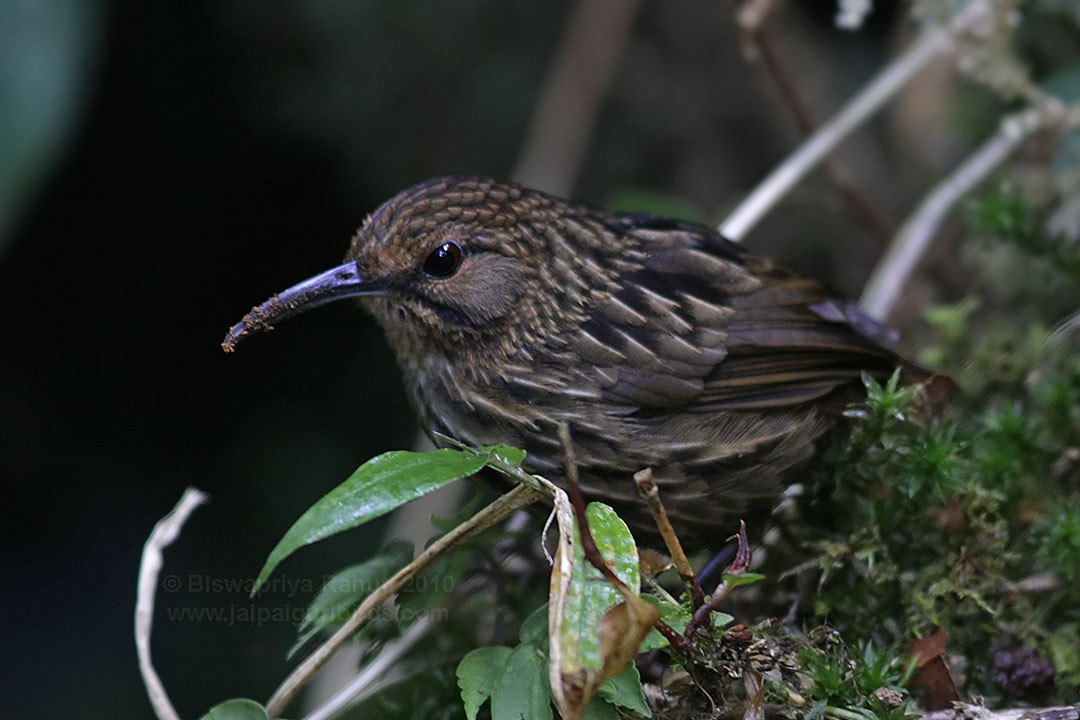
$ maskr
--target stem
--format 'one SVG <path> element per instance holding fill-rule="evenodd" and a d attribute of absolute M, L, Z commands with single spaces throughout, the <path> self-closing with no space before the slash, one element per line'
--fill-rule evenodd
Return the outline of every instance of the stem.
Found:
<path fill-rule="evenodd" d="M 704 625 L 712 613 L 717 611 L 733 590 L 735 586 L 729 584 L 725 578 L 720 583 L 710 597 L 709 602 L 696 608 L 691 620 L 684 632 L 684 636 L 688 639 L 692 637 L 699 627 Z M 721 577 L 745 573 L 749 566 L 751 559 L 751 552 L 747 536 L 745 522 L 740 519 L 740 530 L 738 534 L 728 538 L 728 540 L 737 539 L 738 547 L 735 557 L 723 572 Z"/>
<path fill-rule="evenodd" d="M 695 609 L 705 602 L 704 592 L 673 527 L 654 480 L 651 468 L 647 468 L 636 473 L 633 477 L 640 495 L 647 503 L 678 573 L 690 591 Z"/>
<path fill-rule="evenodd" d="M 811 109 L 799 91 L 796 83 L 775 48 L 770 31 L 763 18 L 759 22 L 744 25 L 744 29 L 762 61 L 767 72 L 802 137 L 810 137 L 818 123 Z M 850 212 L 872 232 L 879 243 L 884 244 L 896 231 L 891 222 L 874 207 L 872 203 L 844 178 L 833 162 L 826 158 L 823 162 L 823 169 Z"/>
<path fill-rule="evenodd" d="M 588 522 L 584 497 L 581 490 L 578 476 L 576 458 L 568 424 L 560 421 L 557 432 L 562 450 L 565 474 L 568 487 L 568 493 L 578 525 L 583 553 L 586 560 L 626 597 L 637 595 L 614 572 L 606 563 L 593 538 Z M 668 640 L 674 650 L 685 653 L 686 645 L 684 638 L 662 620 L 657 619 L 654 625 L 658 632 Z"/>
<path fill-rule="evenodd" d="M 207 501 L 208 496 L 199 490 L 189 487 L 171 512 L 156 524 L 145 544 L 141 560 L 137 588 L 137 598 L 135 614 L 135 638 L 140 672 L 154 711 L 159 720 L 179 720 L 179 716 L 172 704 L 153 666 L 150 651 L 150 638 L 152 631 L 154 604 L 159 575 L 163 565 L 163 549 L 175 541 L 188 518 L 195 509 Z"/>
<path fill-rule="evenodd" d="M 721 224 L 719 233 L 735 241 L 741 241 L 748 233 L 783 197 L 849 135 L 906 85 L 913 77 L 941 53 L 951 48 L 953 43 L 950 34 L 940 29 L 936 28 L 924 32 L 914 43 L 888 65 L 829 122 L 823 126 L 768 176 Z M 971 25 L 988 11 L 986 3 L 974 0 L 955 16 L 950 28 L 954 33 Z"/>
<path fill-rule="evenodd" d="M 969 193 L 990 174 L 1034 133 L 1046 124 L 1040 112 L 1035 109 L 1029 109 L 1003 119 L 996 133 L 950 175 L 933 188 L 902 227 L 871 276 L 860 300 L 860 305 L 873 317 L 884 320 L 890 313 L 918 262 L 922 258 L 947 215 L 957 201 Z"/>
<path fill-rule="evenodd" d="M 339 649 L 359 630 L 384 602 L 397 593 L 411 580 L 445 554 L 524 507 L 539 499 L 543 495 L 532 488 L 518 485 L 436 541 L 366 598 L 344 625 L 340 628 L 297 667 L 273 694 L 266 707 L 268 717 L 277 718 L 299 692 Z"/>
<path fill-rule="evenodd" d="M 410 649 L 425 636 L 431 627 L 431 621 L 425 617 L 417 621 L 399 638 L 390 643 L 344 687 L 314 711 L 305 717 L 304 720 L 328 720 L 363 697 L 372 694 L 380 688 L 376 683 L 380 677 Z"/>

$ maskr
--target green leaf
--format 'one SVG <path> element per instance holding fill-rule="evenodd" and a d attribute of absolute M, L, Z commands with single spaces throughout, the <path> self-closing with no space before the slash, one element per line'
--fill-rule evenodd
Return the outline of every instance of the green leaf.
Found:
<path fill-rule="evenodd" d="M 605 700 L 614 705 L 625 708 L 645 717 L 651 717 L 651 711 L 645 698 L 640 676 L 636 666 L 632 663 L 620 674 L 604 681 L 599 688 L 599 695 Z M 595 700 L 590 705 L 595 704 Z"/>
<path fill-rule="evenodd" d="M 765 579 L 765 575 L 758 573 L 739 573 L 737 574 L 723 574 L 722 578 L 722 582 L 732 589 L 753 584 Z"/>
<path fill-rule="evenodd" d="M 200 720 L 267 720 L 267 715 L 264 708 L 256 702 L 249 699 L 235 698 L 223 702 L 215 706 L 202 716 Z"/>
<path fill-rule="evenodd" d="M 523 622 L 519 631 L 519 639 L 522 644 L 530 644 L 540 649 L 546 649 L 548 640 L 548 603 L 544 603 L 541 607 L 536 610 Z"/>
<path fill-rule="evenodd" d="M 550 720 L 553 716 L 551 705 L 550 690 L 548 686 L 546 668 L 535 648 L 530 645 L 519 645 L 512 650 L 507 658 L 492 695 L 492 720 Z"/>
<path fill-rule="evenodd" d="M 583 720 L 620 720 L 620 715 L 613 705 L 609 703 L 602 697 L 594 697 L 585 708 Z"/>
<path fill-rule="evenodd" d="M 604 663 L 601 646 L 600 627 L 606 612 L 623 600 L 621 593 L 610 583 L 602 579 L 598 571 L 585 560 L 580 539 L 580 529 L 575 526 L 575 541 L 574 576 L 565 606 L 565 620 L 562 627 L 561 640 L 566 657 L 575 665 L 593 670 L 600 670 Z M 640 585 L 639 566 L 636 545 L 626 524 L 617 516 L 612 508 L 602 503 L 594 502 L 587 506 L 586 515 L 594 540 L 602 556 L 615 573 L 633 592 L 637 593 Z"/>
<path fill-rule="evenodd" d="M 677 632 L 683 633 L 692 618 L 691 612 L 684 606 L 665 601 L 652 595 L 641 595 L 643 599 L 657 606 L 660 612 L 661 619 L 668 625 Z M 640 648 L 642 652 L 650 650 L 669 646 L 668 640 L 656 630 L 652 629 Z"/>
<path fill-rule="evenodd" d="M 456 673 L 467 720 L 475 720 L 479 710 L 490 697 L 512 651 L 510 647 L 488 646 L 478 648 L 465 655 L 457 666 Z"/>
<path fill-rule="evenodd" d="M 345 568 L 327 580 L 308 608 L 298 630 L 299 638 L 288 654 L 289 659 L 313 637 L 322 631 L 339 626 L 348 618 L 364 598 L 412 559 L 412 548 L 409 543 L 399 542 L 390 545 L 377 556 L 365 562 Z"/>
<path fill-rule="evenodd" d="M 441 441 L 460 450 L 483 456 L 491 467 L 509 472 L 519 468 L 528 454 L 523 450 L 509 445 L 501 444 L 473 447 L 441 433 L 436 433 L 436 437 Z"/>
<path fill-rule="evenodd" d="M 717 611 L 712 613 L 711 614 L 711 620 L 714 627 L 719 628 L 725 627 L 734 621 L 734 616 L 727 613 Z"/>
<path fill-rule="evenodd" d="M 425 453 L 394 451 L 383 454 L 365 463 L 343 483 L 319 500 L 300 517 L 271 552 L 255 583 L 252 595 L 258 590 L 279 563 L 299 548 L 360 525 L 387 513 L 452 481 L 475 474 L 486 464 L 489 456 L 455 450 L 444 449 Z"/>
<path fill-rule="evenodd" d="M 482 446 L 476 450 L 488 457 L 488 462 L 495 463 L 500 463 L 510 468 L 519 468 L 525 459 L 527 455 L 525 451 L 511 446 L 500 444 L 489 446 Z"/>

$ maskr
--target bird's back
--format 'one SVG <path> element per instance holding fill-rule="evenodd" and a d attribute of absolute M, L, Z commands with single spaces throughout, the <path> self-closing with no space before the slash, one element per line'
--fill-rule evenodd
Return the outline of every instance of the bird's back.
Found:
<path fill-rule="evenodd" d="M 770 507 L 796 470 L 812 457 L 815 443 L 834 419 L 833 409 L 858 392 L 862 373 L 883 379 L 905 362 L 879 342 L 886 330 L 821 284 L 774 265 L 702 227 L 654 217 L 610 214 L 585 206 L 570 206 L 560 221 L 566 241 L 553 240 L 549 263 L 619 265 L 621 270 L 605 278 L 603 293 L 591 288 L 564 287 L 565 295 L 593 291 L 590 302 L 552 295 L 548 301 L 562 308 L 555 316 L 570 319 L 487 373 L 462 372 L 451 364 L 417 388 L 416 402 L 433 430 L 473 444 L 510 443 L 527 449 L 529 469 L 559 481 L 564 472 L 555 429 L 560 421 L 570 424 L 585 495 L 614 504 L 641 539 L 655 539 L 654 525 L 631 480 L 634 472 L 651 466 L 680 536 L 691 546 L 717 546 L 737 528 L 737 519 Z M 596 236 L 583 252 L 577 240 L 584 231 Z"/>

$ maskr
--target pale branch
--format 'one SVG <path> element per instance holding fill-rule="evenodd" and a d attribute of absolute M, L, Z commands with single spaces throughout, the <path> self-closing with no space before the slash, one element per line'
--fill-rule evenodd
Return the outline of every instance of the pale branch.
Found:
<path fill-rule="evenodd" d="M 345 643 L 354 635 L 387 600 L 401 591 L 409 581 L 451 550 L 505 519 L 519 509 L 539 499 L 543 494 L 531 488 L 519 485 L 434 542 L 411 562 L 368 596 L 344 624 L 297 667 L 273 694 L 266 706 L 268 717 L 274 718 L 279 716 L 300 691 L 337 651 Z"/>
<path fill-rule="evenodd" d="M 719 226 L 720 233 L 734 241 L 742 241 L 753 227 L 808 174 L 822 162 L 837 146 L 896 94 L 918 73 L 942 53 L 953 47 L 953 36 L 986 15 L 989 9 L 987 1 L 974 0 L 955 16 L 947 30 L 940 27 L 929 28 L 900 55 L 888 64 L 872 81 L 771 173 Z"/>
<path fill-rule="evenodd" d="M 1077 706 L 1070 706 L 1035 708 L 1018 708 L 995 710 L 991 710 L 981 706 L 958 703 L 953 709 L 928 712 L 922 715 L 922 720 L 1080 720 L 1080 711 Z"/>
<path fill-rule="evenodd" d="M 208 500 L 208 495 L 189 486 L 171 512 L 156 524 L 145 544 L 141 559 L 137 587 L 137 597 L 134 620 L 136 646 L 140 673 L 156 716 L 161 720 L 179 720 L 179 716 L 174 708 L 162 683 L 153 666 L 150 650 L 155 598 L 160 572 L 163 566 L 163 550 L 177 538 L 183 526 L 193 511 Z"/>
<path fill-rule="evenodd" d="M 868 281 L 859 303 L 872 317 L 885 320 L 894 306 L 915 267 L 926 251 L 941 225 L 954 205 L 982 182 L 1034 133 L 1047 125 L 1044 116 L 1038 109 L 1029 109 L 1003 119 L 997 132 L 948 176 L 931 190 L 898 232 Z"/>
<path fill-rule="evenodd" d="M 364 698 L 373 694 L 383 687 L 381 679 L 393 666 L 400 659 L 427 634 L 433 623 L 425 616 L 416 622 L 400 637 L 386 644 L 376 657 L 359 671 L 348 683 L 311 713 L 305 716 L 304 720 L 329 720 Z"/>
<path fill-rule="evenodd" d="M 597 115 L 617 62 L 628 40 L 632 24 L 641 0 L 582 0 L 574 11 L 541 90 L 513 176 L 515 181 L 558 195 L 569 195 L 588 144 Z"/>

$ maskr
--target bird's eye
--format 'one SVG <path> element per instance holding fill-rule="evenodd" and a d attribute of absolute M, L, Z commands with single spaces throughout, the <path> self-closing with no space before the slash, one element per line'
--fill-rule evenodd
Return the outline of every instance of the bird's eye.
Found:
<path fill-rule="evenodd" d="M 453 276 L 460 266 L 463 255 L 460 247 L 456 242 L 448 241 L 438 246 L 428 255 L 423 264 L 422 270 L 428 277 L 443 279 Z"/>

